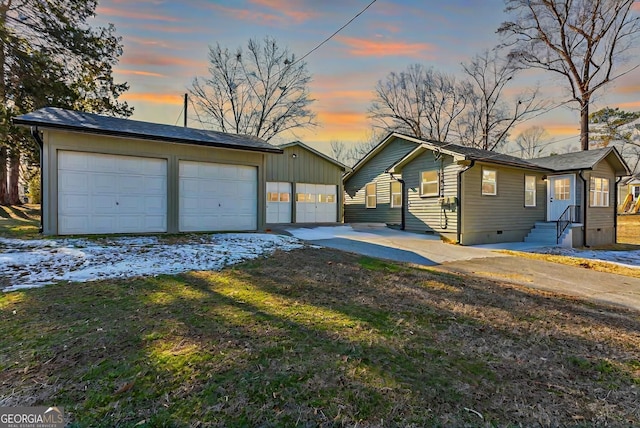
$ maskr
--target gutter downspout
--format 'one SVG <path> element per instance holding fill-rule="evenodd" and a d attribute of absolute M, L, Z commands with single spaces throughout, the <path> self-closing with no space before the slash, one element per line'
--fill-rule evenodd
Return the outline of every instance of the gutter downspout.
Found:
<path fill-rule="evenodd" d="M 44 193 L 43 182 L 43 146 L 44 144 L 37 127 L 32 126 L 30 129 L 32 136 L 38 145 L 39 149 L 40 161 L 39 159 L 40 167 L 40 190 L 41 194 L 40 213 L 40 222 L 39 233 L 42 234 L 43 232 L 43 222 L 44 218 L 43 213 Z"/>
<path fill-rule="evenodd" d="M 588 199 L 587 184 L 586 180 L 583 175 L 584 170 L 579 170 L 579 176 L 583 183 L 583 220 L 582 218 L 583 226 L 583 246 L 588 248 L 589 246 L 587 243 L 587 217 L 588 205 L 589 201 Z"/>
<path fill-rule="evenodd" d="M 391 178 L 401 183 L 402 202 L 401 209 L 401 230 L 405 230 L 406 216 L 405 210 L 405 206 L 408 202 L 407 199 L 409 198 L 405 198 L 406 190 L 405 180 L 397 178 L 392 174 L 394 173 L 390 173 Z"/>
<path fill-rule="evenodd" d="M 458 174 L 457 181 L 457 200 L 456 204 L 457 214 L 457 244 L 461 244 L 461 237 L 462 215 L 462 209 L 461 211 L 462 203 L 461 193 L 462 191 L 462 183 L 463 173 L 467 171 L 472 168 L 475 164 L 475 160 L 471 160 L 471 163 L 465 168 L 458 171 L 457 176 Z"/>
<path fill-rule="evenodd" d="M 617 231 L 618 221 L 618 186 L 623 177 L 621 176 L 616 179 L 616 183 L 614 195 L 614 244 L 618 243 L 617 239 L 617 235 L 618 229 Z"/>

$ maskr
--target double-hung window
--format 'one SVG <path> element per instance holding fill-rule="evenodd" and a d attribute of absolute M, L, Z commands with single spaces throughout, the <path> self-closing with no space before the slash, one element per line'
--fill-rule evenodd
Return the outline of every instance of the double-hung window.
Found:
<path fill-rule="evenodd" d="M 402 207 L 402 184 L 397 181 L 392 181 L 390 186 L 391 198 L 391 208 L 397 208 Z"/>
<path fill-rule="evenodd" d="M 609 207 L 609 179 L 605 178 L 595 177 L 590 177 L 590 207 Z"/>
<path fill-rule="evenodd" d="M 376 208 L 377 202 L 376 187 L 376 183 L 370 183 L 366 185 L 365 190 L 365 207 L 368 208 Z"/>
<path fill-rule="evenodd" d="M 422 171 L 420 174 L 420 196 L 439 196 L 439 175 L 437 171 Z"/>
<path fill-rule="evenodd" d="M 497 195 L 497 171 L 493 169 L 483 168 L 482 171 L 482 195 Z"/>
<path fill-rule="evenodd" d="M 525 190 L 524 188 L 525 196 L 525 207 L 536 207 L 536 176 L 525 175 Z"/>

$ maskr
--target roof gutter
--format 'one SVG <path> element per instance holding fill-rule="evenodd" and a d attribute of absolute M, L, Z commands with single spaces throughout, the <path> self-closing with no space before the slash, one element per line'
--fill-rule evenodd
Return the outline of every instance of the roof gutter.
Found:
<path fill-rule="evenodd" d="M 582 218 L 583 224 L 583 246 L 588 248 L 589 246 L 587 243 L 587 221 L 588 203 L 589 203 L 588 199 L 587 182 L 583 175 L 584 170 L 580 170 L 578 175 L 583 182 L 583 220 Z"/>
<path fill-rule="evenodd" d="M 462 199 L 461 195 L 462 189 L 462 182 L 463 174 L 470 169 L 475 165 L 475 160 L 471 160 L 469 165 L 465 168 L 460 170 L 457 174 L 457 200 L 456 204 L 457 214 L 457 244 L 461 244 L 462 211 Z"/>
<path fill-rule="evenodd" d="M 30 131 L 32 136 L 36 142 L 39 148 L 40 180 L 40 220 L 39 233 L 43 234 L 43 222 L 44 218 L 43 213 L 44 195 L 43 180 L 43 147 L 44 143 L 40 135 L 39 131 L 37 127 L 31 126 Z"/>

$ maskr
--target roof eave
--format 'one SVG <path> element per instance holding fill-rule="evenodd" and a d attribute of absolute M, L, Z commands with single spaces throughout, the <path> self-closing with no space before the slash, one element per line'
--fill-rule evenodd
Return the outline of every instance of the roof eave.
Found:
<path fill-rule="evenodd" d="M 64 130 L 99 135 L 130 138 L 171 143 L 190 144 L 205 147 L 211 147 L 250 151 L 269 153 L 282 154 L 283 150 L 276 148 L 243 146 L 221 143 L 209 143 L 197 140 L 177 138 L 153 135 L 122 131 L 116 131 L 61 124 L 54 124 L 46 122 L 13 118 L 13 123 L 17 125 L 32 126 L 47 129 Z"/>

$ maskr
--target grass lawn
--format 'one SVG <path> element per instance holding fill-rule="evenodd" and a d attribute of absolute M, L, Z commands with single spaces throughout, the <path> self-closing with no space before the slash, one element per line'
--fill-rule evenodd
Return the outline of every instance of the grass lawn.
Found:
<path fill-rule="evenodd" d="M 640 215 L 620 215 L 618 218 L 618 234 L 617 239 L 619 244 L 627 244 L 637 247 L 634 249 L 640 249 L 640 226 Z"/>
<path fill-rule="evenodd" d="M 40 206 L 27 204 L 22 206 L 4 206 L 0 205 L 0 236 L 12 238 L 34 238 L 39 237 Z"/>
<path fill-rule="evenodd" d="M 0 295 L 0 405 L 62 405 L 75 426 L 521 426 L 594 425 L 627 426 L 640 424 L 640 313 L 593 304 L 483 279 L 453 276 L 329 250 L 312 248 L 245 263 L 221 272 L 193 272 L 180 275 L 101 282 L 62 284 Z"/>

